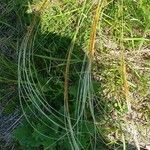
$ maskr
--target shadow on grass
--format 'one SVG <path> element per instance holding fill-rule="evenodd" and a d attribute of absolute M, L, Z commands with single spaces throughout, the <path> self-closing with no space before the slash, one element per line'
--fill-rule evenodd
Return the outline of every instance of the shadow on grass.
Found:
<path fill-rule="evenodd" d="M 19 90 L 21 94 L 20 97 L 22 99 L 21 104 L 26 118 L 21 120 L 21 125 L 17 127 L 13 133 L 13 137 L 16 142 L 15 147 L 17 149 L 62 149 L 67 150 L 71 149 L 71 144 L 70 144 L 66 126 L 66 122 L 64 120 L 65 116 L 64 107 L 64 76 L 67 60 L 68 51 L 72 43 L 72 37 L 61 36 L 60 34 L 49 32 L 41 32 L 40 21 L 40 15 L 35 14 L 36 18 L 36 23 L 31 26 L 34 14 L 29 15 L 25 12 L 21 15 L 22 25 L 25 30 L 21 38 L 23 42 L 22 43 L 21 48 L 19 48 L 19 56 L 20 58 L 19 63 L 21 85 Z M 84 53 L 80 45 L 75 43 L 71 60 L 69 74 L 69 102 L 71 121 L 73 125 L 76 122 L 74 118 L 76 99 L 77 99 L 78 85 L 79 79 L 84 57 Z M 76 128 L 74 126 L 74 133 L 76 137 L 78 136 L 80 140 L 78 142 L 80 149 L 93 149 L 94 141 L 94 126 L 92 120 L 83 119 L 79 126 L 83 128 L 82 133 L 75 132 Z M 104 144 L 105 139 L 101 138 L 97 139 L 97 148 L 109 149 Z M 22 6 L 27 6 L 29 2 L 27 0 Z M 22 5 L 19 1 L 16 8 L 20 5 Z M 31 32 L 29 31 L 33 26 L 33 30 Z"/>

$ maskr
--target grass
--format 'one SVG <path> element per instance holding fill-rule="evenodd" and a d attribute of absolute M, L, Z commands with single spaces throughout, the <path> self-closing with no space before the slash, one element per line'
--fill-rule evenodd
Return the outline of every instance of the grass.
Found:
<path fill-rule="evenodd" d="M 150 92 L 150 60 L 149 45 L 150 27 L 149 23 L 150 3 L 146 0 L 135 1 L 129 0 L 113 1 L 115 0 L 90 1 L 88 0 L 84 1 L 66 0 L 62 1 L 34 0 L 26 0 L 23 2 L 16 0 L 3 0 L 0 3 L 1 18 L 0 19 L 0 48 L 1 52 L 0 59 L 0 100 L 2 105 L 0 109 L 2 117 L 13 116 L 16 112 L 18 117 L 16 123 L 9 133 L 7 129 L 6 119 L 1 121 L 3 125 L 0 127 L 0 131 L 4 134 L 0 137 L 1 141 L 1 149 L 39 149 L 50 150 L 61 149 L 68 150 L 73 149 L 78 150 L 83 149 L 87 150 L 108 149 L 147 149 L 150 143 L 149 134 L 150 129 L 149 125 L 150 117 L 149 98 Z M 4 137 L 8 137 L 8 132 L 11 136 L 9 143 Z"/>

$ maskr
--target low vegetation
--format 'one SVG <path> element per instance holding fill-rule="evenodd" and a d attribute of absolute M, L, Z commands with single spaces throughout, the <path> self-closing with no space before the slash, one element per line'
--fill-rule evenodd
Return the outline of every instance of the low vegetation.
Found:
<path fill-rule="evenodd" d="M 22 1 L 18 0 L 2 0 L 0 3 L 0 100 L 1 103 L 0 108 L 0 149 L 5 150 L 9 149 L 20 150 L 91 150 L 113 150 L 150 149 L 150 48 L 150 1 L 146 0 L 98 0 L 78 0 L 26 0 Z"/>

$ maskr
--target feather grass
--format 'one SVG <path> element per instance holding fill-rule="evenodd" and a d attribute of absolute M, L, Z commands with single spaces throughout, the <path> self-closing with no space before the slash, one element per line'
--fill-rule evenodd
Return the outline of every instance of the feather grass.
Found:
<path fill-rule="evenodd" d="M 52 112 L 54 111 L 60 114 L 60 113 L 49 105 L 46 101 L 41 95 L 41 92 L 38 90 L 37 85 L 34 81 L 33 76 L 32 78 L 31 64 L 33 64 L 33 58 L 30 57 L 34 55 L 33 54 L 32 48 L 34 45 L 34 40 L 36 36 L 36 31 L 38 28 L 38 26 L 36 26 L 38 22 L 36 16 L 35 16 L 31 24 L 28 29 L 28 31 L 23 40 L 20 48 L 18 62 L 18 86 L 20 102 L 21 107 L 24 115 L 26 119 L 33 129 L 41 135 L 46 138 L 55 139 L 39 131 L 36 128 L 29 118 L 29 117 L 24 109 L 23 101 L 22 101 L 23 99 L 26 105 L 29 109 L 33 116 L 34 115 L 35 116 L 37 120 L 46 126 L 50 129 L 54 130 L 55 133 L 56 131 L 56 130 L 49 126 L 42 118 L 44 118 L 44 117 L 55 125 L 63 129 L 64 130 L 66 130 L 66 128 L 62 126 L 52 119 L 41 109 L 40 105 L 42 105 L 54 118 L 60 120 L 58 121 L 62 121 Z M 27 99 L 28 99 L 43 117 L 39 118 L 29 105 L 27 101 Z M 40 14 L 44 8 L 44 4 L 45 5 L 47 1 L 44 1 L 43 4 L 39 10 Z M 64 135 L 58 139 L 56 137 L 57 142 L 58 141 L 66 135 Z M 27 83 L 26 85 L 22 84 L 25 80 Z"/>
<path fill-rule="evenodd" d="M 125 56 L 124 52 L 125 54 L 125 50 L 123 42 L 124 36 L 124 28 L 123 23 L 124 25 L 123 11 L 124 1 L 122 0 L 121 3 L 120 9 L 121 21 L 121 35 L 120 39 L 121 55 L 121 65 L 122 73 L 123 83 L 124 95 L 125 93 L 125 98 L 127 105 L 128 110 L 128 114 L 132 115 L 131 99 L 129 87 L 127 76 L 126 65 Z M 128 122 L 125 118 L 125 121 L 127 128 L 130 128 L 131 125 L 133 133 L 133 135 L 132 136 L 136 146 L 138 150 L 140 150 L 140 148 L 136 133 L 137 131 L 135 124 L 133 120 L 132 119 L 131 124 L 130 126 Z M 123 145 L 124 149 L 126 149 L 125 144 L 125 139 L 123 138 L 124 139 L 123 142 L 124 144 Z"/>
<path fill-rule="evenodd" d="M 97 132 L 96 129 L 96 121 L 94 111 L 94 91 L 92 83 L 92 76 L 91 78 L 92 70 L 92 65 L 94 57 L 95 49 L 95 45 L 97 29 L 98 24 L 100 19 L 100 15 L 102 14 L 103 1 L 99 1 L 96 5 L 96 8 L 95 13 L 93 18 L 93 22 L 91 28 L 90 38 L 89 42 L 89 46 L 88 50 L 85 54 L 85 56 L 83 62 L 80 79 L 79 84 L 78 92 L 77 96 L 76 111 L 75 110 L 77 120 L 81 119 L 80 120 L 80 122 L 83 122 L 86 118 L 87 109 L 86 111 L 86 105 L 88 105 L 92 117 L 94 128 L 94 138 L 93 136 L 94 142 L 93 149 L 96 149 Z M 79 123 L 77 126 L 77 131 L 75 132 L 80 132 L 80 130 L 82 127 Z M 91 134 L 89 130 L 89 134 L 93 135 Z M 79 139 L 81 138 L 79 137 L 78 137 Z"/>

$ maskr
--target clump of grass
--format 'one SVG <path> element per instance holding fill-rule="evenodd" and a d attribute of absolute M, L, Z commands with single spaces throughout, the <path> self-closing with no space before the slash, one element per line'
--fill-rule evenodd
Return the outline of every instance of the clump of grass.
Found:
<path fill-rule="evenodd" d="M 75 46 L 75 42 L 77 35 L 78 32 L 83 21 L 82 13 L 83 13 L 85 7 L 84 6 L 86 5 L 83 5 L 81 11 L 81 16 L 79 13 L 79 18 L 76 30 L 75 30 L 73 38 L 70 44 L 67 61 L 65 75 L 64 80 L 65 78 L 64 85 L 64 104 L 62 108 L 64 107 L 64 113 L 61 113 L 49 103 L 47 101 L 42 90 L 41 79 L 39 79 L 39 74 L 37 74 L 37 69 L 35 65 L 34 58 L 34 51 L 32 50 L 35 42 L 34 40 L 36 37 L 37 30 L 35 24 L 37 23 L 35 17 L 28 30 L 27 34 L 26 34 L 22 43 L 21 49 L 19 57 L 18 66 L 18 75 L 19 87 L 20 103 L 22 107 L 22 109 L 26 118 L 34 130 L 38 132 L 42 136 L 49 139 L 55 140 L 57 142 L 54 142 L 47 147 L 47 149 L 67 136 L 70 144 L 70 147 L 77 149 L 79 149 L 79 147 L 83 147 L 80 140 L 76 139 L 76 134 L 79 134 L 74 132 L 76 125 L 79 121 L 78 118 L 74 125 L 72 125 L 73 119 L 74 121 L 73 116 L 70 116 L 69 106 L 68 91 L 68 83 L 70 62 L 72 53 Z M 24 103 L 25 103 L 28 108 L 35 117 L 38 118 L 39 122 L 50 128 L 50 129 L 60 133 L 60 138 L 54 138 L 43 133 L 37 130 L 35 126 L 29 118 L 24 108 Z M 64 130 L 62 131 L 57 131 L 56 129 L 49 127 L 49 125 L 47 124 L 52 124 L 56 126 L 60 130 Z M 27 99 L 29 100 L 35 109 L 35 110 L 28 104 Z M 42 116 L 38 117 L 35 112 L 38 111 L 42 114 L 40 115 Z M 27 81 L 27 85 L 22 84 L 23 81 Z M 44 117 L 49 123 L 47 123 L 43 120 L 43 116 Z M 46 113 L 41 107 L 42 106 L 45 110 L 46 108 Z M 62 117 L 64 117 L 65 122 L 63 122 Z M 35 78 L 36 76 L 37 83 L 35 82 Z M 34 78 L 33 73 L 35 73 L 35 77 Z M 63 134 L 62 136 L 61 134 L 62 132 Z M 24 102 L 22 101 L 23 98 Z M 41 91 L 42 93 L 39 92 Z M 52 112 L 54 111 L 55 113 Z M 54 117 L 49 117 L 52 116 Z"/>
<path fill-rule="evenodd" d="M 92 1 L 53 1 L 44 0 L 40 1 L 26 1 L 23 3 L 15 1 L 17 7 L 23 8 L 18 17 L 18 24 L 21 22 L 22 31 L 18 33 L 18 39 L 13 41 L 11 45 L 13 48 L 18 50 L 18 82 L 16 79 L 17 66 L 8 59 L 2 56 L 2 72 L 7 76 L 0 75 L 0 82 L 18 84 L 19 97 L 22 110 L 25 119 L 19 127 L 14 132 L 14 139 L 20 142 L 15 148 L 33 149 L 37 148 L 46 149 L 113 149 L 128 149 L 128 145 L 134 141 L 135 145 L 139 150 L 143 141 L 147 144 L 140 135 L 144 130 L 137 128 L 142 125 L 145 129 L 149 119 L 149 112 L 147 107 L 149 91 L 149 75 L 145 68 L 149 69 L 148 53 L 146 49 L 149 43 L 148 34 L 149 29 L 148 4 L 146 0 L 137 2 L 128 0 L 119 2 L 115 1 L 100 1 L 96 2 Z M 17 31 L 17 28 L 4 21 L 1 24 Z M 137 120 L 135 115 L 144 115 Z M 143 124 L 138 120 L 145 118 Z M 21 42 L 21 47 L 17 47 Z M 143 105 L 139 109 L 137 106 Z M 144 71 L 139 69 L 143 67 Z"/>

